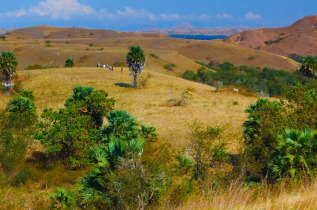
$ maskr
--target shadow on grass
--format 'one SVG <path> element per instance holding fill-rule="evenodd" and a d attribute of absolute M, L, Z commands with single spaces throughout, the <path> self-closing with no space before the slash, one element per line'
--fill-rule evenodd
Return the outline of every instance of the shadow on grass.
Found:
<path fill-rule="evenodd" d="M 116 86 L 128 88 L 133 88 L 135 87 L 131 84 L 123 83 L 115 83 Z"/>

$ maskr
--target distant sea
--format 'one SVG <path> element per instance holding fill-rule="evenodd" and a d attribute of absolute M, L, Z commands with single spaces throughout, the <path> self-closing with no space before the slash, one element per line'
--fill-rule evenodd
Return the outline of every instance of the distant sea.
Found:
<path fill-rule="evenodd" d="M 223 39 L 227 38 L 227 36 L 221 35 L 189 35 L 175 34 L 171 34 L 173 35 L 169 35 L 169 37 L 174 38 L 180 38 L 189 39 L 206 40 Z"/>

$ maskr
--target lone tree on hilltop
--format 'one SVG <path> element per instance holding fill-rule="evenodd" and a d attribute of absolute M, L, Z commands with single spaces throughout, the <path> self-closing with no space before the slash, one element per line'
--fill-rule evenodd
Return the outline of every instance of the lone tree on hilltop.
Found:
<path fill-rule="evenodd" d="M 142 71 L 145 66 L 145 58 L 144 51 L 138 46 L 132 46 L 131 48 L 130 46 L 130 51 L 128 52 L 126 57 L 127 63 L 129 67 L 130 72 L 132 72 L 134 76 L 134 85 L 133 83 L 134 88 L 137 88 L 138 84 L 138 74 L 141 73 L 142 73 Z"/>
<path fill-rule="evenodd" d="M 68 68 L 74 67 L 75 63 L 74 65 L 74 60 L 72 58 L 68 58 L 65 63 L 65 67 Z"/>
<path fill-rule="evenodd" d="M 5 79 L 4 83 L 2 83 L 5 87 L 4 91 L 6 92 L 4 93 L 9 93 L 10 89 L 13 85 L 13 84 L 11 81 L 13 76 L 16 72 L 17 67 L 18 65 L 18 61 L 14 53 L 7 51 L 9 52 L 2 52 L 2 54 L 0 57 L 0 72 L 4 75 Z"/>

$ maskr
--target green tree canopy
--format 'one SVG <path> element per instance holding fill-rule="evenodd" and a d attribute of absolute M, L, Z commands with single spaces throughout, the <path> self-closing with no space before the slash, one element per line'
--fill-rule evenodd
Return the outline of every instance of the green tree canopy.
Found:
<path fill-rule="evenodd" d="M 131 49 L 130 50 L 127 54 L 126 59 L 128 65 L 131 72 L 133 72 L 134 78 L 134 85 L 135 89 L 138 85 L 137 84 L 137 78 L 139 73 L 141 73 L 145 65 L 145 58 L 144 51 L 138 46 L 133 46 L 129 48 Z"/>

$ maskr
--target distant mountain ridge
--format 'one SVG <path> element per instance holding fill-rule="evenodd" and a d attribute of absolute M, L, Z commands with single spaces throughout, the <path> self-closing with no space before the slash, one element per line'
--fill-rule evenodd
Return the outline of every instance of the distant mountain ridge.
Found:
<path fill-rule="evenodd" d="M 278 28 L 264 28 L 259 30 L 251 31 L 244 31 L 240 33 L 235 34 L 226 39 L 225 38 L 225 42 L 233 43 L 241 46 L 246 47 L 265 50 L 273 53 L 288 56 L 292 54 L 317 56 L 317 15 L 311 15 L 299 20 L 290 26 L 286 27 Z"/>
<path fill-rule="evenodd" d="M 178 26 L 171 29 L 154 29 L 150 30 L 142 31 L 142 33 L 158 33 L 166 35 L 178 34 L 187 35 L 219 35 L 230 36 L 234 34 L 242 32 L 246 30 L 256 30 L 260 29 L 259 27 L 255 28 L 249 27 L 224 27 L 204 28 L 183 28 L 178 25 Z"/>

